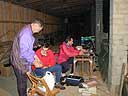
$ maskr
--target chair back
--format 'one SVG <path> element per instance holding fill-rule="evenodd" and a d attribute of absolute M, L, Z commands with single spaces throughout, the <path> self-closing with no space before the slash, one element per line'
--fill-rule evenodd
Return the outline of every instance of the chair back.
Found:
<path fill-rule="evenodd" d="M 40 96 L 55 96 L 58 92 L 59 94 L 59 90 L 58 89 L 54 89 L 51 91 L 46 82 L 44 79 L 45 78 L 39 78 L 34 76 L 29 72 L 26 73 L 28 77 L 32 84 L 32 85 L 29 92 L 31 95 L 29 96 L 34 96 L 35 93 L 39 95 Z M 40 90 L 41 85 L 43 89 L 44 88 L 46 88 L 42 91 L 43 90 Z"/>

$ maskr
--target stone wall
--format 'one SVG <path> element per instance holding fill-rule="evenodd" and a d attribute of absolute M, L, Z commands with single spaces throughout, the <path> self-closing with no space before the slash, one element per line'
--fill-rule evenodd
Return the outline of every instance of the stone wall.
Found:
<path fill-rule="evenodd" d="M 128 10 L 127 12 L 128 8 L 128 0 L 110 0 L 110 34 L 109 38 L 110 36 L 109 43 L 109 76 L 108 74 L 109 80 L 109 84 L 111 88 L 111 90 L 113 93 L 113 95 L 111 96 L 116 96 L 115 93 L 116 92 L 120 91 L 118 90 L 120 83 L 122 67 L 123 63 L 127 64 L 127 51 L 128 47 L 127 49 L 128 41 Z"/>
<path fill-rule="evenodd" d="M 101 49 L 100 46 L 102 39 L 101 41 L 101 37 L 103 30 L 103 11 L 102 13 L 103 9 L 103 0 L 96 0 L 96 52 L 98 55 Z"/>

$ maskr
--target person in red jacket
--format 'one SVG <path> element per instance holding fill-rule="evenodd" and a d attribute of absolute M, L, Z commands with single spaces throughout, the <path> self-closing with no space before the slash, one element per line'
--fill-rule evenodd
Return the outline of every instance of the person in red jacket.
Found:
<path fill-rule="evenodd" d="M 56 82 L 55 87 L 58 88 L 62 89 L 62 90 L 66 88 L 60 84 L 60 80 L 61 76 L 62 68 L 60 65 L 56 64 L 56 63 L 53 51 L 50 49 L 49 48 L 49 44 L 47 43 L 43 43 L 41 48 L 36 51 L 36 55 L 35 58 L 37 63 L 36 63 L 32 68 L 37 76 L 44 76 L 44 75 L 46 71 L 54 72 L 56 76 Z"/>
<path fill-rule="evenodd" d="M 71 64 L 73 64 L 73 57 L 79 55 L 83 55 L 85 51 L 84 49 L 80 50 L 78 50 L 72 46 L 73 42 L 73 37 L 69 36 L 68 36 L 64 42 L 60 45 L 60 51 L 58 55 L 58 65 L 59 63 L 62 67 L 62 73 L 64 73 L 68 71 L 70 67 Z M 72 67 L 71 73 L 73 73 L 73 69 Z"/>

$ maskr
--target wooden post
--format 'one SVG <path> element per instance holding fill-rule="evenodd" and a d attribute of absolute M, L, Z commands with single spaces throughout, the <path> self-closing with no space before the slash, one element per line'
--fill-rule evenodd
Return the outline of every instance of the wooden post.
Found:
<path fill-rule="evenodd" d="M 123 63 L 122 68 L 122 70 L 120 82 L 119 95 L 120 96 L 122 96 L 122 91 L 124 78 L 125 76 L 125 71 L 126 65 L 127 64 Z"/>

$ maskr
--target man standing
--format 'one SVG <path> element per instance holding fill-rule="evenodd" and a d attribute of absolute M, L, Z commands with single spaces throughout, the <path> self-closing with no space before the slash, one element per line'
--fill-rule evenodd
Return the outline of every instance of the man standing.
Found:
<path fill-rule="evenodd" d="M 30 71 L 31 73 L 31 65 L 37 63 L 34 60 L 35 52 L 33 50 L 33 46 L 35 39 L 33 36 L 34 33 L 39 33 L 43 28 L 43 22 L 40 20 L 36 19 L 30 24 L 29 24 L 22 28 L 20 32 L 18 33 L 13 42 L 11 53 L 10 60 L 11 58 L 11 61 L 14 71 L 15 74 L 17 79 L 17 87 L 19 96 L 27 96 L 27 79 L 26 72 Z"/>

